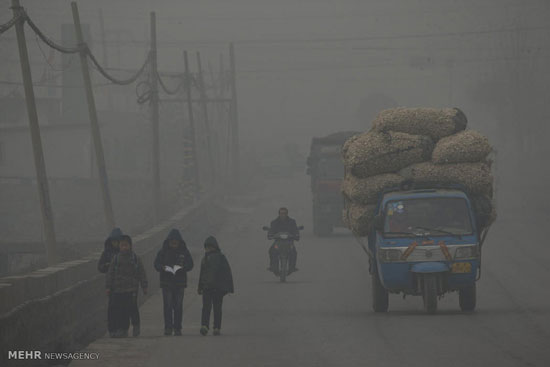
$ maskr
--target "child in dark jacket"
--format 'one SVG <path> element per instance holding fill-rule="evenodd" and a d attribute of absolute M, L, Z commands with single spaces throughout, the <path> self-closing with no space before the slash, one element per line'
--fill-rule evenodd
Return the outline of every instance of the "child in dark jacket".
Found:
<path fill-rule="evenodd" d="M 104 243 L 104 249 L 99 259 L 97 268 L 99 272 L 103 273 L 107 273 L 111 260 L 115 254 L 117 254 L 119 250 L 119 241 L 123 234 L 120 228 L 114 228 L 110 234 L 107 238 Z"/>
<path fill-rule="evenodd" d="M 119 251 L 119 242 L 123 234 L 120 228 L 116 227 L 111 232 L 104 243 L 104 249 L 98 262 L 98 271 L 102 273 L 107 273 L 112 259 Z M 130 318 L 133 328 L 133 336 L 138 336 L 140 333 L 140 325 L 139 312 L 137 304 L 137 296 L 132 304 L 132 308 L 130 311 Z M 107 323 L 109 335 L 114 338 L 115 330 L 113 315 L 113 298 L 110 294 L 108 298 L 107 317 Z"/>
<path fill-rule="evenodd" d="M 129 235 L 123 235 L 120 240 L 119 245 L 119 253 L 114 256 L 110 263 L 106 278 L 106 292 L 112 299 L 113 315 L 114 337 L 127 337 L 130 321 L 130 315 L 134 308 L 134 304 L 137 304 L 137 295 L 140 284 L 145 295 L 147 291 L 148 284 L 145 270 L 142 262 L 138 256 L 132 251 L 132 241 Z M 137 317 L 139 321 L 139 312 L 137 309 Z"/>
<path fill-rule="evenodd" d="M 114 228 L 104 242 L 104 249 L 99 259 L 97 268 L 99 272 L 103 273 L 107 273 L 112 259 L 119 250 L 119 242 L 120 238 L 123 234 L 120 228 Z M 115 331 L 113 315 L 113 308 L 112 295 L 109 295 L 108 299 L 107 316 L 107 323 L 109 335 L 114 338 Z"/>
<path fill-rule="evenodd" d="M 214 313 L 214 335 L 220 335 L 221 324 L 222 320 L 222 309 L 223 297 L 228 293 L 234 293 L 234 288 L 232 274 L 230 266 L 225 256 L 221 251 L 215 237 L 211 236 L 206 239 L 204 244 L 205 250 L 205 255 L 202 260 L 198 288 L 198 293 L 202 294 L 203 302 L 201 326 L 200 333 L 204 336 L 209 332 L 210 314 L 213 307 Z"/>
<path fill-rule="evenodd" d="M 177 229 L 172 229 L 169 233 L 157 255 L 154 262 L 154 267 L 160 274 L 160 285 L 163 295 L 164 335 L 172 335 L 181 336 L 183 312 L 183 304 L 184 290 L 187 285 L 187 272 L 192 270 L 194 264 L 190 253 L 180 233 Z"/>

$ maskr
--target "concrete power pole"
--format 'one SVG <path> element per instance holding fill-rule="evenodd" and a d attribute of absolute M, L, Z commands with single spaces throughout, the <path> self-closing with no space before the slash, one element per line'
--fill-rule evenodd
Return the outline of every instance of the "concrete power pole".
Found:
<path fill-rule="evenodd" d="M 161 202 L 160 181 L 160 158 L 159 135 L 159 103 L 158 86 L 157 51 L 156 28 L 156 16 L 155 12 L 150 12 L 150 27 L 151 49 L 151 73 L 150 77 L 151 89 L 151 112 L 152 134 L 152 160 L 153 188 L 153 195 L 155 219 L 155 223 L 160 222 L 160 206 Z"/>
<path fill-rule="evenodd" d="M 32 78 L 24 30 L 24 19 L 19 19 L 15 25 L 18 46 L 27 107 L 36 173 L 38 191 L 42 217 L 43 228 L 45 236 L 48 265 L 51 266 L 58 262 L 54 220 L 49 194 L 49 190 L 44 159 L 39 125 L 32 82 Z M 12 0 L 12 9 L 15 17 L 22 15 L 23 11 L 18 0 Z"/>
<path fill-rule="evenodd" d="M 234 47 L 233 43 L 230 43 L 230 57 L 231 79 L 232 101 L 232 112 L 231 121 L 232 127 L 231 132 L 232 132 L 231 136 L 232 140 L 231 142 L 232 152 L 231 156 L 233 165 L 233 180 L 235 184 L 238 184 L 240 176 L 240 168 L 239 145 L 238 108 L 238 104 L 236 86 L 236 73 L 235 56 Z"/>
<path fill-rule="evenodd" d="M 99 127 L 95 102 L 88 65 L 87 55 L 87 51 L 83 48 L 84 42 L 78 9 L 76 2 L 71 2 L 72 11 L 75 28 L 77 42 L 81 49 L 79 53 L 80 57 L 83 78 L 86 95 L 93 142 L 99 176 L 99 181 L 103 199 L 105 220 L 108 232 L 115 227 L 115 222 L 112 205 L 108 181 L 108 177 L 105 163 L 103 147 L 101 139 L 101 135 Z"/>
<path fill-rule="evenodd" d="M 205 85 L 200 54 L 201 53 L 197 52 L 198 78 L 199 89 L 200 95 L 200 103 L 202 108 L 205 127 L 206 135 L 206 143 L 207 147 L 210 170 L 210 175 L 211 183 L 214 184 L 216 183 L 216 169 L 215 165 L 213 147 L 210 127 L 210 123 L 208 117 L 208 103 L 206 95 Z"/>
<path fill-rule="evenodd" d="M 102 44 L 102 59 L 103 65 L 104 67 L 108 67 L 108 54 L 106 40 L 106 35 L 104 21 L 103 12 L 101 8 L 100 7 L 99 12 L 100 28 Z M 113 110 L 113 103 L 112 96 L 110 92 L 111 91 L 107 91 L 107 102 L 109 110 Z"/>
<path fill-rule="evenodd" d="M 188 57 L 187 51 L 184 51 L 184 61 L 186 84 L 186 91 L 187 103 L 190 126 L 190 135 L 192 147 L 191 147 L 193 159 L 193 170 L 195 189 L 195 195 L 199 195 L 200 191 L 200 183 L 198 161 L 197 152 L 196 135 L 194 119 L 192 95 L 192 76 L 190 72 Z"/>

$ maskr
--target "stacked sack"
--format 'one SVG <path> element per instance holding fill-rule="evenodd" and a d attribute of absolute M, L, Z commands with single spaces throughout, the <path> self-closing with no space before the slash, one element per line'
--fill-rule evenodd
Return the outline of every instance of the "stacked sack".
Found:
<path fill-rule="evenodd" d="M 370 131 L 352 137 L 344 145 L 342 151 L 345 173 L 342 189 L 346 202 L 343 218 L 348 227 L 358 236 L 366 236 L 372 229 L 375 209 L 380 194 L 386 189 L 398 186 L 405 181 L 418 185 L 434 185 L 461 184 L 467 189 L 473 204 L 478 226 L 481 230 L 489 226 L 496 218 L 493 200 L 493 177 L 491 173 L 491 163 L 486 159 L 492 150 L 489 140 L 478 132 L 466 129 L 467 119 L 463 112 L 456 108 L 437 109 L 433 108 L 396 108 L 381 111 L 376 118 Z"/>

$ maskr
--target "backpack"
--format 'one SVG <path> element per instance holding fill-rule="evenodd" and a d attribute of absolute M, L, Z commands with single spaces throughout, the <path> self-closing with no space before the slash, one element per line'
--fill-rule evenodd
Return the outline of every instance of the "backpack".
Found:
<path fill-rule="evenodd" d="M 114 271 L 112 276 L 113 280 L 116 275 L 118 266 L 118 261 L 119 253 L 117 253 L 113 258 L 114 267 Z M 137 256 L 132 250 L 132 263 L 133 263 L 136 274 L 137 274 L 138 268 L 138 263 Z"/>
<path fill-rule="evenodd" d="M 132 253 L 132 263 L 137 271 L 138 265 L 137 255 L 133 252 Z M 117 270 L 119 253 L 116 253 L 113 260 L 114 262 L 115 272 L 115 274 Z"/>

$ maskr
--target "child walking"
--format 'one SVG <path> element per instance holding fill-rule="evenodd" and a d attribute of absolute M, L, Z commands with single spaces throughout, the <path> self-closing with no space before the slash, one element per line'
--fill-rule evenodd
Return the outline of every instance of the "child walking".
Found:
<path fill-rule="evenodd" d="M 193 262 L 192 257 L 180 233 L 177 229 L 172 229 L 169 233 L 155 259 L 154 264 L 155 269 L 160 273 L 160 286 L 162 290 L 163 298 L 164 335 L 171 336 L 173 331 L 175 336 L 182 336 L 183 303 L 184 291 L 187 286 L 187 272 L 191 271 L 193 267 Z"/>
<path fill-rule="evenodd" d="M 120 238 L 123 234 L 120 228 L 114 228 L 110 234 L 104 242 L 104 249 L 98 262 L 98 271 L 102 273 L 107 273 L 112 259 L 119 251 L 119 242 Z M 107 320 L 107 324 L 109 335 L 114 338 L 115 331 L 113 313 L 112 295 L 108 295 Z"/>
<path fill-rule="evenodd" d="M 119 253 L 113 257 L 109 267 L 106 279 L 106 292 L 112 299 L 114 337 L 127 337 L 130 323 L 130 314 L 137 311 L 137 323 L 139 326 L 139 310 L 136 310 L 138 288 L 140 284 L 144 294 L 147 294 L 147 289 L 148 285 L 146 273 L 141 259 L 132 251 L 132 241 L 129 235 L 121 235 L 119 243 Z"/>
<path fill-rule="evenodd" d="M 214 312 L 214 329 L 213 333 L 215 336 L 220 335 L 221 324 L 222 320 L 222 309 L 223 297 L 228 293 L 233 293 L 234 289 L 233 280 L 230 266 L 225 256 L 221 251 L 215 237 L 211 236 L 206 239 L 204 244 L 205 250 L 205 254 L 201 262 L 200 274 L 198 288 L 198 293 L 202 295 L 203 301 L 201 325 L 200 333 L 205 337 L 209 331 L 210 315 L 212 308 Z"/>

